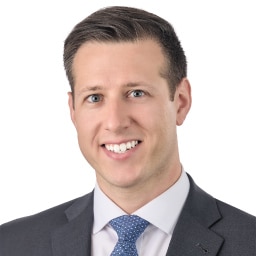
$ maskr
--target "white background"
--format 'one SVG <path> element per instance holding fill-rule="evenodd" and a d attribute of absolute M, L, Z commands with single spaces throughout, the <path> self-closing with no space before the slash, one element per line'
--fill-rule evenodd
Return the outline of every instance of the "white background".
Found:
<path fill-rule="evenodd" d="M 161 16 L 173 24 L 185 50 L 188 60 L 188 76 L 192 85 L 193 105 L 190 113 L 184 125 L 178 128 L 181 160 L 187 172 L 191 174 L 198 185 L 214 196 L 256 216 L 256 191 L 255 180 L 256 164 L 255 160 L 256 128 L 255 116 L 256 104 L 255 98 L 256 20 L 254 1 L 217 0 L 213 1 L 197 0 L 140 1 L 124 0 L 115 1 L 49 0 L 40 1 L 28 0 L 8 0 L 0 3 L 0 170 L 0 223 L 38 212 L 87 193 L 93 189 L 95 181 L 94 172 L 84 160 L 78 148 L 75 130 L 70 121 L 66 93 L 69 89 L 62 63 L 63 41 L 74 25 L 92 12 L 102 7 L 112 5 L 125 5 L 143 8 Z"/>

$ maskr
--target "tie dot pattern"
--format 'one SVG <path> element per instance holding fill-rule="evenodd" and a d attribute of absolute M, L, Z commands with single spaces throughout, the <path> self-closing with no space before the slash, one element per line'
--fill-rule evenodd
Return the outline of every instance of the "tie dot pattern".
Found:
<path fill-rule="evenodd" d="M 137 250 L 136 247 L 136 241 L 138 238 L 143 232 L 149 224 L 149 222 L 135 215 L 124 215 L 114 219 L 109 222 L 110 224 L 118 234 L 118 241 L 112 253 L 111 252 L 111 256 L 138 256 Z"/>

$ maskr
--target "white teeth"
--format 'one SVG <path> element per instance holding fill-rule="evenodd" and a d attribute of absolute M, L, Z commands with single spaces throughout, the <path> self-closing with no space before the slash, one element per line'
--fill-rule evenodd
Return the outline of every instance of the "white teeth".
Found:
<path fill-rule="evenodd" d="M 131 142 L 127 142 L 129 143 L 126 143 L 126 147 L 127 149 L 131 149 L 132 147 Z"/>
<path fill-rule="evenodd" d="M 121 152 L 125 152 L 127 148 L 126 145 L 127 144 L 122 143 L 122 145 L 121 143 L 119 147 Z"/>
<path fill-rule="evenodd" d="M 115 144 L 114 146 L 114 150 L 112 151 L 116 152 L 119 151 L 119 147 L 120 149 L 119 145 Z"/>
<path fill-rule="evenodd" d="M 119 144 L 105 144 L 106 149 L 113 152 L 118 153 L 124 153 L 128 150 L 135 147 L 138 143 L 138 141 L 130 141 L 130 142 Z"/>

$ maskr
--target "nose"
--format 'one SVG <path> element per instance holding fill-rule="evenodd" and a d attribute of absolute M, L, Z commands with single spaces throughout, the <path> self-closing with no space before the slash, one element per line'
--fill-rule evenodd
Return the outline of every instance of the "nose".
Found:
<path fill-rule="evenodd" d="M 127 105 L 127 103 L 122 100 L 114 100 L 116 101 L 109 102 L 106 107 L 105 118 L 105 129 L 112 132 L 117 133 L 118 133 L 125 129 L 129 127 L 131 123 L 131 119 L 129 113 L 129 108 Z"/>

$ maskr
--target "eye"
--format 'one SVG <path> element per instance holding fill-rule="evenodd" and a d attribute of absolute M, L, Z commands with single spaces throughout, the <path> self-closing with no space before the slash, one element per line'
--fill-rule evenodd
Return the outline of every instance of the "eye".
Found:
<path fill-rule="evenodd" d="M 134 90 L 130 92 L 129 95 L 131 97 L 141 97 L 145 95 L 145 92 L 141 90 Z"/>
<path fill-rule="evenodd" d="M 99 94 L 93 94 L 87 97 L 87 101 L 91 103 L 96 103 L 101 101 L 102 100 L 102 96 Z"/>

